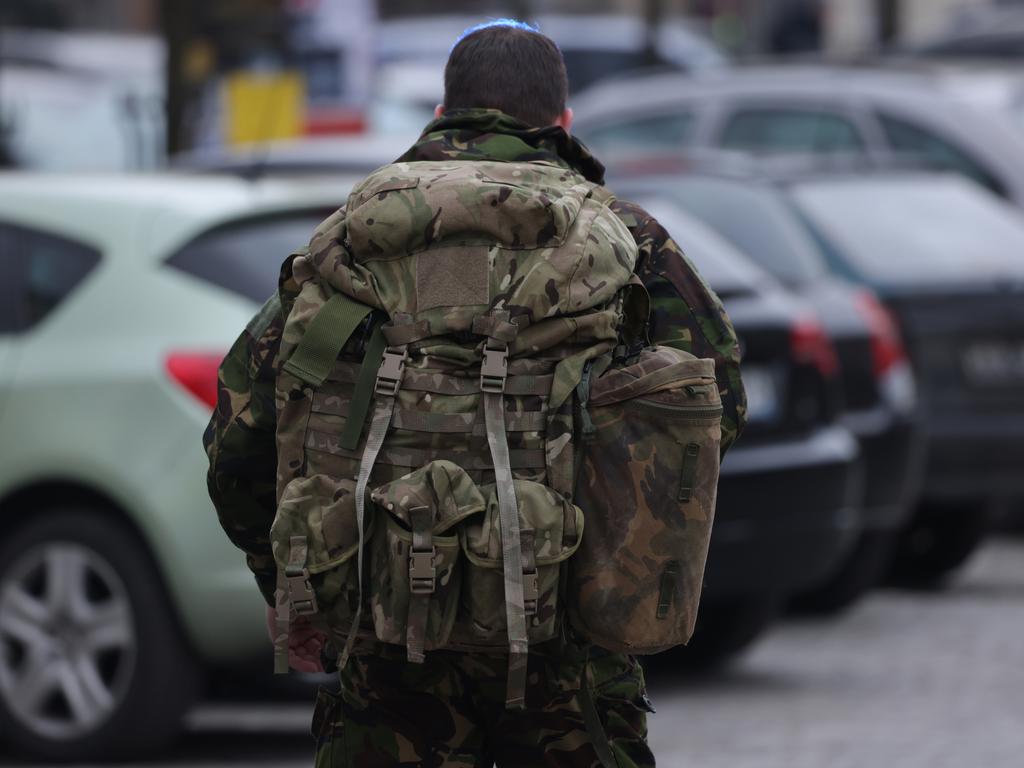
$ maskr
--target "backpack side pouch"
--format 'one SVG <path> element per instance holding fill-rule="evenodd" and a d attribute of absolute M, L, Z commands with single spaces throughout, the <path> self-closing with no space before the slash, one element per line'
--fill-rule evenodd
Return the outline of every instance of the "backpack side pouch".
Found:
<path fill-rule="evenodd" d="M 359 540 L 355 512 L 355 481 L 321 474 L 291 480 L 283 490 L 271 531 L 272 548 L 277 565 L 295 582 L 289 582 L 293 592 L 302 591 L 307 582 L 315 599 L 309 607 L 315 623 L 322 626 L 349 626 L 358 604 L 358 582 L 356 567 Z M 373 530 L 367 523 L 366 532 L 368 537 Z"/>
<path fill-rule="evenodd" d="M 694 627 L 714 515 L 719 467 L 721 403 L 712 362 L 669 347 L 648 347 L 626 367 L 610 368 L 592 382 L 581 443 L 582 463 L 575 500 L 584 511 L 586 530 L 580 549 L 570 562 L 567 600 L 572 625 L 584 639 L 611 650 L 636 654 L 656 653 L 688 641 Z"/>

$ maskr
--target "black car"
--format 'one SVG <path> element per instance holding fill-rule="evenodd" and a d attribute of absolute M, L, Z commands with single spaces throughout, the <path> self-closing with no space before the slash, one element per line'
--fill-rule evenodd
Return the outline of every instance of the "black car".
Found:
<path fill-rule="evenodd" d="M 860 507 L 863 474 L 855 438 L 838 420 L 841 399 L 834 348 L 810 305 L 789 292 L 710 229 L 667 200 L 645 198 L 640 201 L 667 228 L 722 299 L 739 336 L 743 353 L 741 369 L 748 398 L 748 427 L 723 461 L 716 516 L 696 634 L 680 657 L 697 665 L 725 659 L 747 645 L 766 627 L 788 596 L 821 582 L 835 570 L 855 544 L 861 529 Z"/>
<path fill-rule="evenodd" d="M 963 563 L 984 535 L 994 506 L 1024 499 L 1024 477 L 1019 470 L 1024 443 L 1024 224 L 1016 211 L 980 187 L 955 176 L 913 172 L 846 170 L 804 164 L 747 163 L 743 169 L 731 164 L 727 177 L 709 177 L 718 195 L 703 190 L 689 197 L 688 204 L 749 252 L 763 266 L 784 280 L 792 277 L 798 258 L 813 259 L 833 274 L 874 290 L 905 340 L 916 379 L 924 430 L 924 471 L 913 515 L 901 532 L 893 565 L 900 580 L 933 583 Z M 786 228 L 814 245 L 799 251 L 757 247 L 772 238 L 768 227 L 751 235 L 740 230 L 752 222 L 753 199 L 763 199 L 789 221 Z M 909 398 L 903 375 L 880 381 L 879 392 L 896 404 Z M 903 452 L 894 450 L 874 462 L 868 449 L 868 463 L 891 467 Z M 880 364 L 889 356 L 880 340 L 873 353 Z M 869 494 L 879 487 L 869 479 Z M 880 330 L 884 316 L 876 312 Z M 710 175 L 689 174 L 696 180 Z"/>
<path fill-rule="evenodd" d="M 792 291 L 813 306 L 837 348 L 844 400 L 842 420 L 860 440 L 865 466 L 864 529 L 855 547 L 833 573 L 798 598 L 802 607 L 833 611 L 847 607 L 883 577 L 897 533 L 908 523 L 920 482 L 923 442 L 913 374 L 896 324 L 871 291 L 831 274 L 812 236 L 772 187 L 692 169 L 685 176 L 658 176 L 621 182 L 615 187 L 632 194 L 656 191 L 676 201 L 756 261 Z"/>

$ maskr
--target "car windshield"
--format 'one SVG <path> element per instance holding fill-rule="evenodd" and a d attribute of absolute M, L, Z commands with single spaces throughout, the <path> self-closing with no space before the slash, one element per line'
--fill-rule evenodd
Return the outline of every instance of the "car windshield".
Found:
<path fill-rule="evenodd" d="M 276 291 L 281 264 L 289 254 L 309 241 L 310 235 L 330 211 L 302 212 L 236 221 L 209 231 L 199 236 L 167 260 L 168 264 L 187 273 L 258 302 L 263 302 Z"/>
<path fill-rule="evenodd" d="M 793 189 L 794 200 L 813 226 L 869 279 L 906 283 L 939 278 L 965 279 L 1004 276 L 1024 277 L 1024 221 L 1014 209 L 972 183 L 955 176 L 918 176 L 903 178 L 866 178 L 799 183 Z"/>
<path fill-rule="evenodd" d="M 674 182 L 664 189 L 689 211 L 709 225 L 776 278 L 787 284 L 802 284 L 816 280 L 827 271 L 824 260 L 810 234 L 775 190 L 730 180 L 695 177 Z"/>
<path fill-rule="evenodd" d="M 755 292 L 764 275 L 760 268 L 727 241 L 702 222 L 682 209 L 679 205 L 663 197 L 639 197 L 638 201 L 668 232 L 714 290 L 723 295 Z"/>

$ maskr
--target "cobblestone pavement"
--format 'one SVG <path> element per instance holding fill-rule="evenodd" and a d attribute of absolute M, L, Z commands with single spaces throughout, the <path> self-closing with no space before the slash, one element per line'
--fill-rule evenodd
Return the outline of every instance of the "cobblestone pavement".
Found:
<path fill-rule="evenodd" d="M 659 711 L 651 719 L 651 740 L 661 768 L 1019 768 L 1024 764 L 1024 540 L 1000 540 L 988 545 L 948 590 L 934 593 L 879 591 L 839 620 L 788 622 L 772 633 L 729 671 L 699 680 L 685 680 L 664 669 L 651 676 L 651 696 Z M 192 713 L 190 733 L 171 756 L 150 765 L 225 768 L 229 766 L 309 766 L 308 709 L 305 705 L 237 705 L 228 703 L 203 706 Z"/>

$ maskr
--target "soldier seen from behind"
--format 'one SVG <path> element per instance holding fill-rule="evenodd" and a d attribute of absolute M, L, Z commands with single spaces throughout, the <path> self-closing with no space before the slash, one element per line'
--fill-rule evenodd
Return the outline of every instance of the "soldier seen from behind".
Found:
<path fill-rule="evenodd" d="M 278 671 L 340 669 L 341 693 L 320 692 L 313 726 L 320 766 L 653 767 L 645 722 L 650 705 L 637 655 L 684 644 L 692 631 L 713 516 L 719 459 L 746 421 L 737 339 L 721 304 L 663 228 L 638 206 L 615 198 L 603 184 L 603 166 L 571 135 L 564 61 L 551 40 L 521 22 L 497 21 L 470 30 L 454 45 L 445 72 L 445 100 L 415 145 L 393 164 L 372 173 L 284 264 L 279 288 L 242 334 L 221 366 L 218 406 L 206 434 L 210 491 L 225 531 L 246 557 L 265 598 Z"/>

